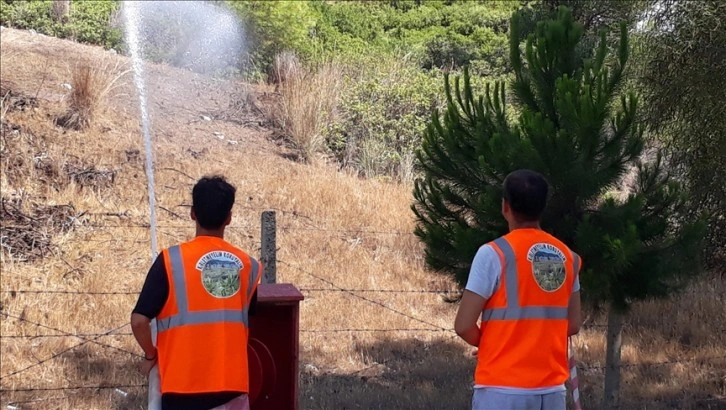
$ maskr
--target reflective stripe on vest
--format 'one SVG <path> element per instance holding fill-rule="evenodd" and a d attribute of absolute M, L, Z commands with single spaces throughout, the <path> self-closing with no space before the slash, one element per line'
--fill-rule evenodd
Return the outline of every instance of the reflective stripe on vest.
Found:
<path fill-rule="evenodd" d="M 522 307 L 519 302 L 518 283 L 518 270 L 516 258 L 512 246 L 502 237 L 493 241 L 500 249 L 504 257 L 503 261 L 506 286 L 505 290 L 506 294 L 507 306 L 502 308 L 491 308 L 483 310 L 481 317 L 482 321 L 501 320 L 538 319 L 567 319 L 569 310 L 565 307 L 539 306 L 532 306 Z M 575 259 L 576 267 L 579 266 L 579 259 Z"/>
<path fill-rule="evenodd" d="M 157 319 L 157 328 L 159 332 L 165 331 L 172 328 L 186 325 L 216 323 L 225 322 L 242 323 L 248 327 L 248 313 L 249 303 L 245 304 L 244 310 L 222 309 L 190 312 L 188 308 L 188 301 L 187 297 L 185 272 L 183 260 L 179 245 L 168 248 L 168 253 L 171 266 L 178 313 L 163 319 Z M 259 269 L 259 265 L 255 259 L 250 258 L 251 264 L 251 272 L 249 280 L 247 295 L 247 303 L 252 295 L 252 289 L 257 277 Z"/>

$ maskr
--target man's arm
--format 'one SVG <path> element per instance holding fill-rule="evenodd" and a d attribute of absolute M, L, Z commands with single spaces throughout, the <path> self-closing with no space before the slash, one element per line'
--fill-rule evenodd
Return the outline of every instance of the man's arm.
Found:
<path fill-rule="evenodd" d="M 475 293 L 465 289 L 463 294 L 455 320 L 455 331 L 464 341 L 473 346 L 478 347 L 480 339 L 480 329 L 477 323 L 487 299 L 484 298 Z"/>
<path fill-rule="evenodd" d="M 478 346 L 480 339 L 480 329 L 477 324 L 486 303 L 498 286 L 501 272 L 501 262 L 497 253 L 491 246 L 486 245 L 479 248 L 472 263 L 467 284 L 458 309 L 454 325 L 456 333 L 471 346 Z"/>
<path fill-rule="evenodd" d="M 160 313 L 168 297 L 169 289 L 169 284 L 162 254 L 160 254 L 155 261 L 149 271 L 135 307 L 132 312 L 130 322 L 133 334 L 138 343 L 144 352 L 146 358 L 151 358 L 156 356 L 156 349 L 153 344 L 151 334 L 150 321 Z"/>
<path fill-rule="evenodd" d="M 257 290 L 256 288 L 251 299 L 250 304 L 248 310 L 248 315 L 251 316 L 255 314 L 257 310 Z"/>
<path fill-rule="evenodd" d="M 132 313 L 130 322 L 134 336 L 144 353 L 147 360 L 151 360 L 156 357 L 156 349 L 152 341 L 152 337 L 150 325 L 150 319 L 143 315 L 136 313 Z"/>
<path fill-rule="evenodd" d="M 577 263 L 578 271 L 574 272 L 575 278 L 573 285 L 572 293 L 569 300 L 568 307 L 568 337 L 579 333 L 582 323 L 580 288 L 579 274 L 582 266 L 582 258 L 578 255 L 577 257 L 581 263 Z"/>
<path fill-rule="evenodd" d="M 252 296 L 249 301 L 248 310 L 248 315 L 250 316 L 255 315 L 257 311 L 258 287 L 264 274 L 264 265 L 259 261 L 255 260 L 258 265 L 258 274 L 254 281 L 254 291 Z"/>
<path fill-rule="evenodd" d="M 568 308 L 568 337 L 579 333 L 582 324 L 581 303 L 580 293 L 579 290 L 572 293 L 570 297 Z"/>

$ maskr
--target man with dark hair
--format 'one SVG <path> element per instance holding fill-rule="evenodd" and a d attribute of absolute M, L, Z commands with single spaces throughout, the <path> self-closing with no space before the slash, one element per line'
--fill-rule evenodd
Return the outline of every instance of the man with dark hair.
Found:
<path fill-rule="evenodd" d="M 542 175 L 532 171 L 526 170 L 521 170 L 510 173 L 504 182 L 504 200 L 519 221 L 528 222 L 539 221 L 546 206 L 548 191 L 548 184 Z"/>
<path fill-rule="evenodd" d="M 245 252 L 224 241 L 224 231 L 231 221 L 236 189 L 221 176 L 202 177 L 193 188 L 191 217 L 196 223 L 195 239 L 163 250 L 151 267 L 131 317 L 131 324 L 134 336 L 146 355 L 141 369 L 146 375 L 158 363 L 161 386 L 161 410 L 249 409 L 249 381 L 247 352 L 248 328 L 248 316 L 253 313 L 258 285 L 263 272 L 261 264 Z M 152 344 L 150 320 L 157 319 L 157 347 Z"/>
<path fill-rule="evenodd" d="M 510 232 L 480 247 L 472 263 L 468 280 L 455 320 L 455 329 L 458 335 L 468 343 L 478 348 L 472 408 L 476 410 L 564 410 L 566 406 L 566 390 L 564 384 L 569 375 L 568 356 L 568 337 L 579 332 L 581 320 L 579 273 L 581 266 L 581 258 L 557 238 L 541 230 L 539 221 L 547 203 L 548 183 L 541 174 L 529 170 L 516 170 L 506 177 L 503 186 L 502 214 L 508 223 Z M 477 323 L 481 316 L 481 328 Z"/>

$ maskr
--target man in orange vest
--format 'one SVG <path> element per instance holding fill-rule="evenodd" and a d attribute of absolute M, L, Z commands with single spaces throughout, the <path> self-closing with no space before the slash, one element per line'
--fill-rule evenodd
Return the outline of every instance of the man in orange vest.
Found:
<path fill-rule="evenodd" d="M 581 258 L 557 238 L 541 230 L 539 221 L 547 202 L 548 184 L 543 176 L 531 170 L 516 170 L 506 177 L 503 188 L 502 214 L 509 224 L 509 233 L 480 247 L 473 260 L 468 280 L 455 320 L 455 329 L 458 335 L 468 343 L 478 348 L 472 408 L 476 410 L 566 410 L 566 389 L 564 384 L 569 375 L 568 358 L 568 336 L 578 333 L 581 325 L 581 310 L 579 276 Z M 481 327 L 476 324 L 481 316 Z"/>
<path fill-rule="evenodd" d="M 248 334 L 248 317 L 254 308 L 257 288 L 262 272 L 262 265 L 243 251 L 224 240 L 225 227 L 230 224 L 236 189 L 221 176 L 202 177 L 193 188 L 191 218 L 197 222 L 195 239 L 163 250 L 151 267 L 131 317 L 133 334 L 146 355 L 141 370 L 146 374 L 158 363 L 162 394 L 161 403 L 162 410 L 249 409 L 249 382 L 247 348 Z M 157 347 L 152 344 L 150 324 L 152 317 L 157 319 Z"/>

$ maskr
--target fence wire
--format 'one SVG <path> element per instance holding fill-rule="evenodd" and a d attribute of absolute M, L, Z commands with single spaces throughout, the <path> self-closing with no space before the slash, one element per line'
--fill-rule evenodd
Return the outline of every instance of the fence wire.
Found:
<path fill-rule="evenodd" d="M 134 353 L 118 347 L 96 341 L 103 336 L 110 334 L 127 326 L 128 326 L 128 323 L 112 329 L 102 334 L 87 339 L 83 337 L 70 334 L 68 334 L 68 337 L 75 337 L 79 338 L 83 341 L 53 354 L 47 358 L 39 360 L 35 363 L 1 376 L 0 375 L 0 380 L 7 379 L 7 378 L 24 372 L 50 361 L 66 353 L 76 349 L 89 343 L 96 344 L 106 348 L 113 349 L 127 353 L 134 356 L 141 357 L 140 355 Z M 48 327 L 37 323 L 34 323 L 22 318 L 8 314 L 4 312 L 0 312 L 3 316 L 31 323 L 38 326 Z M 52 328 L 53 330 L 60 331 L 60 330 Z"/>
<path fill-rule="evenodd" d="M 445 328 L 424 320 L 390 307 L 378 301 L 361 296 L 351 291 L 348 291 L 329 280 L 321 277 L 299 267 L 293 264 L 288 263 L 282 260 L 277 260 L 278 263 L 297 270 L 329 285 L 335 289 L 367 302 L 378 306 L 414 321 L 421 323 L 443 332 L 453 332 L 453 329 Z"/>
<path fill-rule="evenodd" d="M 361 294 L 385 294 L 389 295 L 418 294 L 435 294 L 454 295 L 462 293 L 457 289 L 381 289 L 349 288 L 341 286 L 330 280 L 283 260 L 278 260 L 278 263 L 300 272 L 327 285 L 329 287 L 300 287 L 302 293 L 343 293 L 427 327 L 380 328 L 300 329 L 301 334 L 385 333 L 392 332 L 427 333 L 454 333 L 453 329 L 444 327 L 391 307 Z M 128 350 L 99 341 L 103 338 L 126 337 L 133 336 L 131 332 L 119 331 L 130 324 L 126 323 L 109 330 L 100 332 L 78 333 L 68 332 L 1 311 L 3 317 L 28 324 L 52 333 L 20 334 L 1 334 L 0 339 L 76 338 L 82 341 L 25 367 L 0 376 L 0 380 L 4 380 L 44 364 L 84 345 L 94 344 L 103 348 L 120 352 L 136 357 L 143 357 Z M 105 384 L 97 385 L 42 387 L 0 388 L 0 393 L 25 392 L 47 392 L 89 390 L 129 389 L 146 388 L 146 384 Z M 0 292 L 15 297 L 20 294 L 37 295 L 98 296 L 114 295 L 118 296 L 139 295 L 138 291 L 119 290 L 115 291 L 93 291 L 33 289 L 11 289 Z M 320 232 L 359 235 L 414 235 L 405 231 L 388 231 L 348 228 L 349 229 L 330 229 L 313 226 L 302 227 L 277 227 L 282 231 Z M 658 367 L 683 363 L 688 361 L 673 360 L 645 363 L 622 363 L 617 367 L 625 369 Z M 106 229 L 139 228 L 150 229 L 150 224 L 123 224 L 113 225 L 82 222 L 81 226 Z M 687 399 L 679 401 L 667 400 L 652 400 L 644 403 L 710 403 L 726 403 L 722 398 L 707 398 L 705 399 Z M 274 208 L 256 208 L 243 206 L 242 208 L 256 211 L 272 210 L 316 223 L 311 218 L 298 212 Z M 101 215 L 105 217 L 132 218 L 124 213 L 105 213 Z M 604 371 L 608 366 L 585 366 L 585 371 Z M 708 362 L 726 359 L 726 355 L 699 359 Z M 161 225 L 158 229 L 172 229 L 187 228 L 187 226 Z M 583 328 L 603 328 L 605 324 L 585 324 Z M 248 226 L 232 225 L 230 229 L 249 229 Z M 29 403 L 37 400 L 12 402 L 11 404 Z M 108 242 L 114 239 L 98 239 L 97 242 Z M 71 272 L 84 270 L 71 267 Z M 133 243 L 146 243 L 146 241 L 137 240 Z"/>

